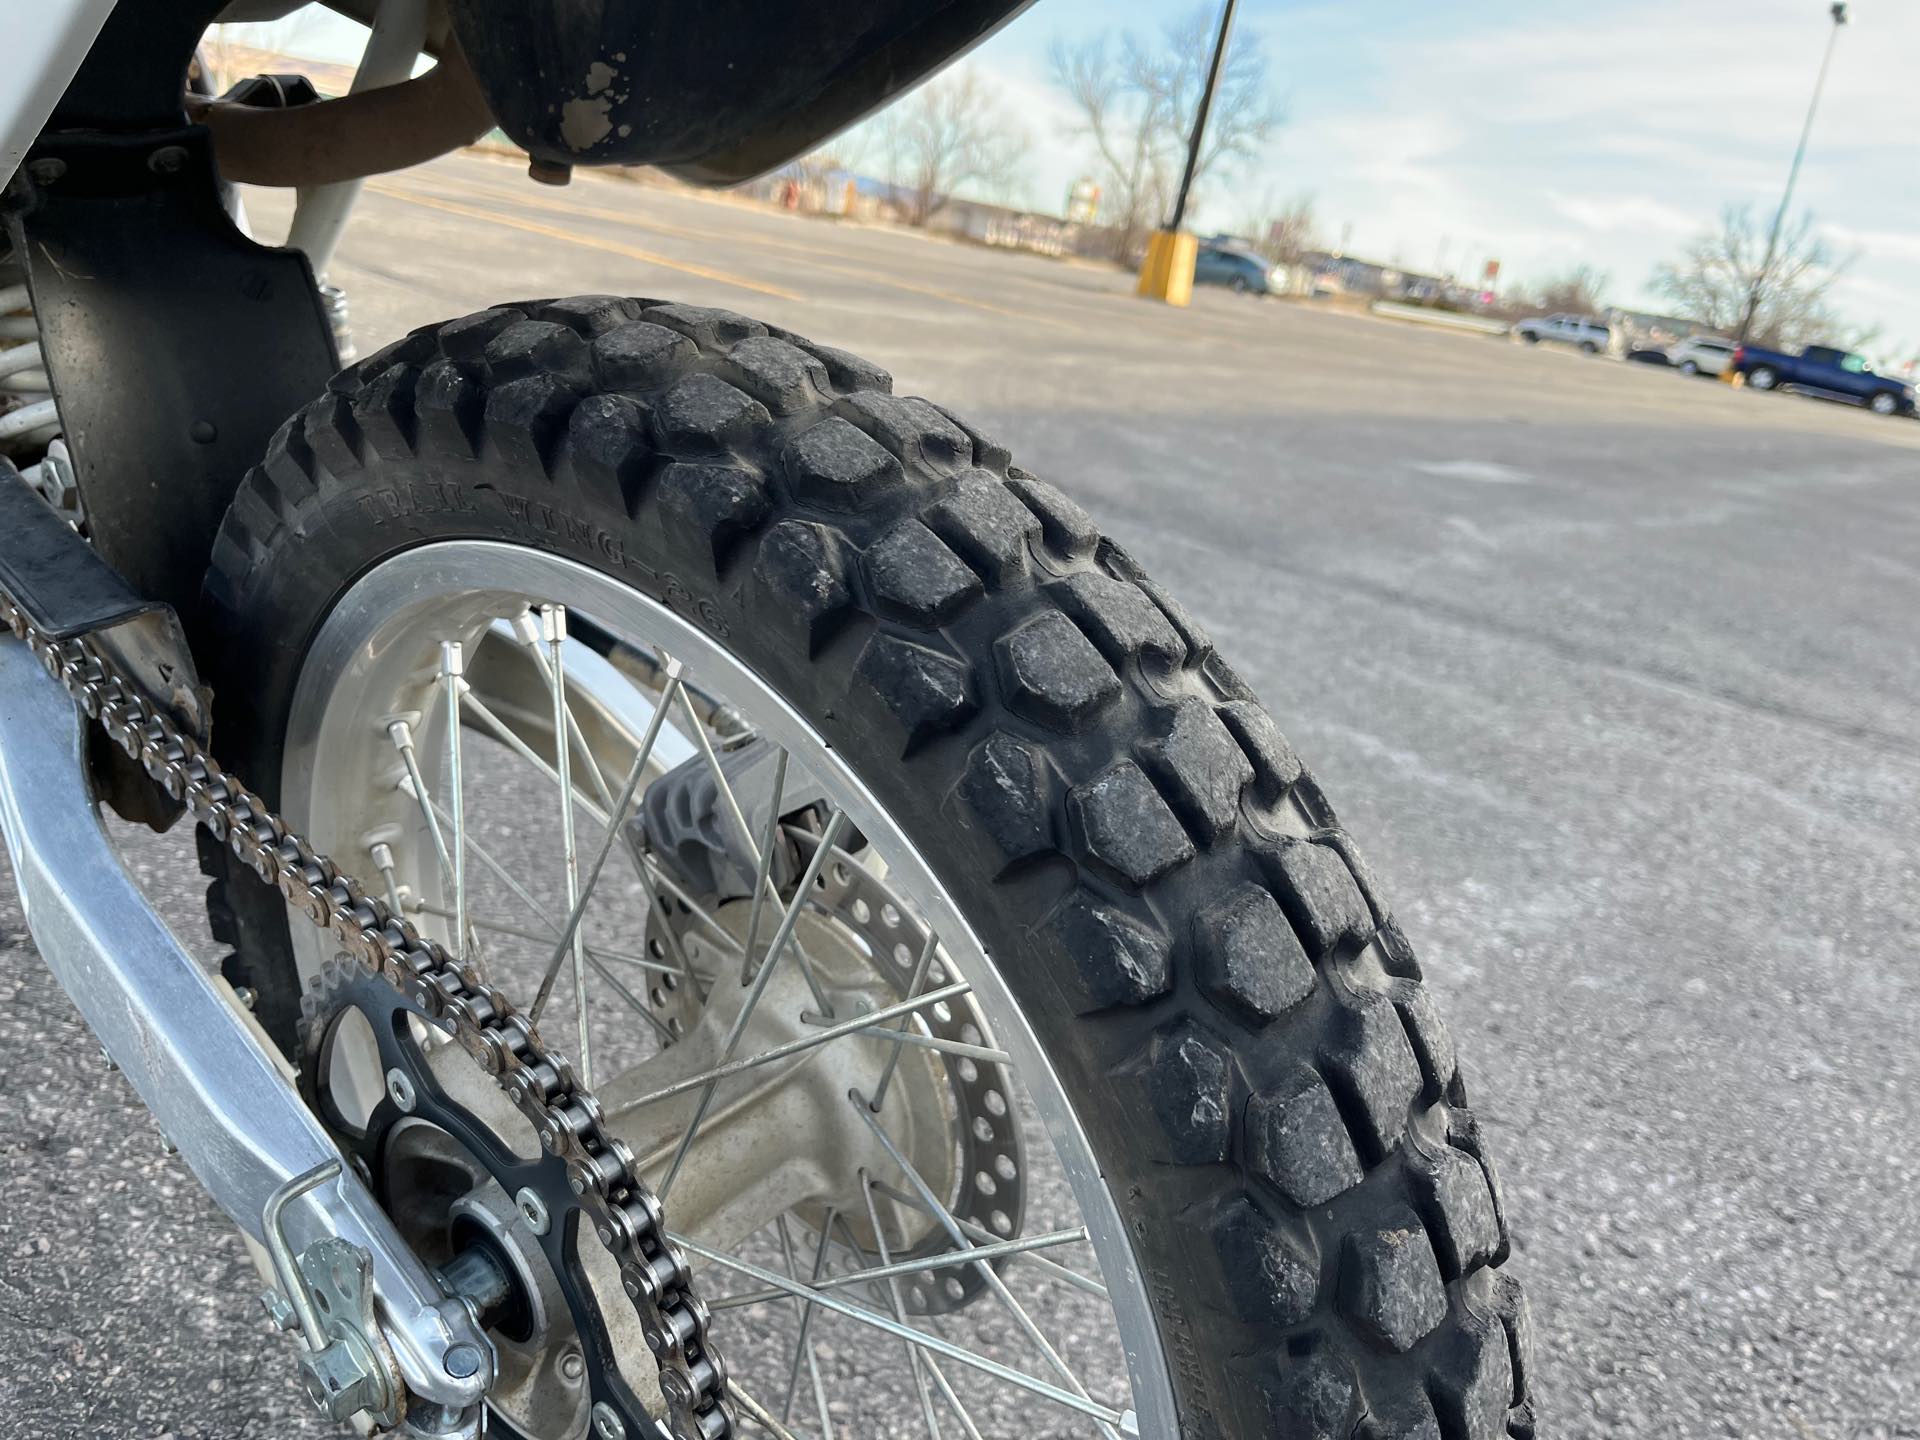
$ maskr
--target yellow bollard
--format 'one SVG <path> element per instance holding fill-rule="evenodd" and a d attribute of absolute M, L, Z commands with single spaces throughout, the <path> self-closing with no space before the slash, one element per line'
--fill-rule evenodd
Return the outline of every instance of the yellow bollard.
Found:
<path fill-rule="evenodd" d="M 1197 250 L 1197 238 L 1189 233 L 1160 230 L 1151 235 L 1147 253 L 1140 271 L 1136 292 L 1141 297 L 1160 300 L 1172 305 L 1185 306 L 1190 303 Z"/>

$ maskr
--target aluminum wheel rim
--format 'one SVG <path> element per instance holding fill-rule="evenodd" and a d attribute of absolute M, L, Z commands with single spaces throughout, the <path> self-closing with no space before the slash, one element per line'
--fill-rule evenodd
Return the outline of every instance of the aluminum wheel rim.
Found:
<path fill-rule="evenodd" d="M 285 814 L 353 872 L 372 864 L 364 843 L 342 830 L 341 773 L 373 773 L 364 757 L 378 755 L 387 717 L 369 703 L 370 694 L 388 681 L 381 668 L 415 647 L 423 627 L 467 623 L 529 600 L 564 605 L 625 638 L 679 658 L 689 675 L 718 691 L 823 784 L 836 804 L 889 862 L 889 879 L 933 930 L 992 1024 L 995 1042 L 1007 1053 L 1059 1161 L 1106 1284 L 1132 1395 L 1111 1398 L 1115 1408 L 1130 1407 L 1137 1434 L 1178 1434 L 1171 1382 L 1145 1283 L 1097 1161 L 1067 1093 L 973 928 L 920 852 L 859 777 L 803 715 L 714 637 L 659 603 L 598 570 L 538 551 L 493 542 L 461 541 L 422 545 L 380 564 L 358 581 L 332 609 L 310 647 L 297 682 L 283 754 L 282 803 Z M 318 939 L 295 930 L 293 947 L 304 977 L 318 972 L 328 956 Z M 725 1312 L 718 1317 L 717 1343 L 726 1351 Z"/>

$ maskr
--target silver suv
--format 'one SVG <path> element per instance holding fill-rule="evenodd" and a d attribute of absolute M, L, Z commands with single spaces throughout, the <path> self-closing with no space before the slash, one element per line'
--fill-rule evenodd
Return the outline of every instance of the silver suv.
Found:
<path fill-rule="evenodd" d="M 1556 342 L 1575 346 L 1585 353 L 1597 353 L 1607 349 L 1611 338 L 1608 326 L 1592 317 L 1569 314 L 1557 314 L 1549 316 L 1524 319 L 1513 326 L 1512 333 L 1525 343 Z"/>
<path fill-rule="evenodd" d="M 1716 377 L 1722 374 L 1730 364 L 1737 346 L 1735 341 L 1713 336 L 1695 336 L 1681 341 L 1669 351 L 1669 363 L 1685 375 L 1705 374 Z"/>

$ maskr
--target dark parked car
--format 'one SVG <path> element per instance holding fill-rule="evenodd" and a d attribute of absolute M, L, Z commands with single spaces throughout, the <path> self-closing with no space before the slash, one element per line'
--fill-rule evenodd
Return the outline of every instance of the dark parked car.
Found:
<path fill-rule="evenodd" d="M 1194 280 L 1196 284 L 1209 284 L 1226 286 L 1237 293 L 1263 295 L 1273 289 L 1271 264 L 1257 253 L 1239 246 L 1212 242 L 1203 242 L 1197 251 Z"/>
<path fill-rule="evenodd" d="M 1910 414 L 1915 410 L 1915 388 L 1893 377 L 1878 375 L 1861 355 L 1834 347 L 1810 345 L 1796 354 L 1750 346 L 1736 348 L 1729 368 L 1755 390 L 1769 391 L 1788 388 L 1863 406 L 1883 415 Z"/>

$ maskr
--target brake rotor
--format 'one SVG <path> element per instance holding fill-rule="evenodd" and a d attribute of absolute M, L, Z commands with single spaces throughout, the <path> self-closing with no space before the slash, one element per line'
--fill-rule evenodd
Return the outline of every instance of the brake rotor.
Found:
<path fill-rule="evenodd" d="M 954 1194 L 941 1197 L 970 1239 L 983 1243 L 1020 1235 L 1026 1206 L 1024 1138 L 1010 1098 L 1015 1093 L 1011 1071 L 998 1062 L 942 1053 L 936 1055 L 946 1079 L 959 1181 Z M 875 974 L 873 1010 L 908 998 L 929 928 L 885 880 L 849 857 L 823 866 L 812 903 L 836 937 L 859 953 Z M 739 963 L 736 952 L 721 950 L 693 910 L 668 895 L 648 919 L 648 953 L 660 960 L 672 954 L 659 928 L 668 925 L 691 960 L 718 969 Z M 962 1309 L 988 1288 L 977 1266 L 948 1266 L 910 1276 L 902 1287 L 906 1308 L 915 1315 L 938 1315 Z M 987 1020 L 970 993 L 915 1012 L 914 1031 L 935 1039 L 988 1048 L 995 1046 Z M 687 985 L 666 974 L 649 986 L 647 1000 L 671 1032 L 685 1034 L 698 1019 L 701 1001 Z M 911 1247 L 888 1247 L 894 1263 L 952 1251 L 950 1236 L 931 1216 Z M 955 979 L 943 952 L 937 950 L 921 989 L 933 990 Z M 811 832 L 788 826 L 784 835 L 799 849 L 803 866 L 817 840 Z M 865 1253 L 867 1264 L 880 1264 L 877 1247 Z M 856 1234 L 864 1246 L 872 1241 L 862 1224 Z M 894 1189 L 907 1188 L 896 1175 Z"/>

